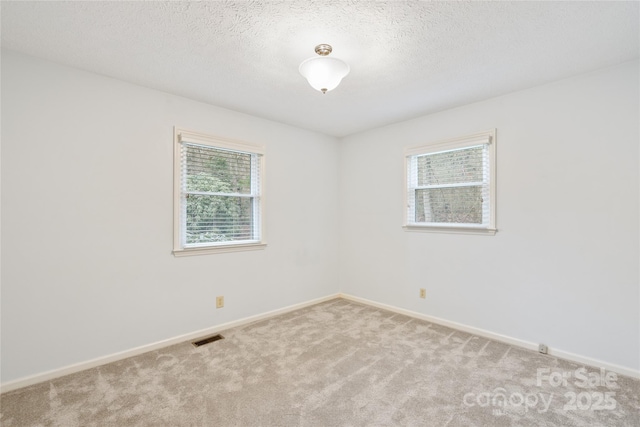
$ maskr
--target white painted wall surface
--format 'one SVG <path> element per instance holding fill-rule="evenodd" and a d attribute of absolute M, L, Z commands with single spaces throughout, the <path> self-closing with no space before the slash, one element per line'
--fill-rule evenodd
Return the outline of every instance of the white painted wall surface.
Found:
<path fill-rule="evenodd" d="M 2 53 L 2 162 L 1 379 L 3 383 L 123 351 L 341 291 L 348 294 L 532 342 L 636 370 L 640 369 L 639 246 L 639 104 L 638 63 L 628 64 L 348 137 L 343 141 L 9 52 Z M 172 257 L 172 126 L 266 145 L 267 151 L 267 250 L 180 258 Z M 498 133 L 498 233 L 494 237 L 403 232 L 402 228 L 402 148 L 495 128 Z M 216 295 L 225 295 L 225 309 L 214 309 Z M 418 288 L 427 288 L 427 300 L 418 299 Z"/>
<path fill-rule="evenodd" d="M 1 370 L 3 383 L 203 329 L 338 292 L 337 259 L 337 139 L 245 115 L 10 52 L 2 52 L 2 323 Z M 266 145 L 266 213 L 268 246 L 265 250 L 178 258 L 172 256 L 172 219 L 173 125 L 201 132 Z M 225 308 L 215 310 L 215 296 L 225 295 Z"/>
<path fill-rule="evenodd" d="M 640 366 L 639 249 L 639 68 L 635 62 L 359 134 L 345 138 L 340 147 L 340 278 L 341 292 L 531 342 L 542 342 L 555 349 L 637 370 Z M 403 148 L 486 130 L 497 127 L 497 235 L 491 236 L 440 234 L 402 231 Z M 421 286 L 427 289 L 427 300 L 418 299 Z"/>

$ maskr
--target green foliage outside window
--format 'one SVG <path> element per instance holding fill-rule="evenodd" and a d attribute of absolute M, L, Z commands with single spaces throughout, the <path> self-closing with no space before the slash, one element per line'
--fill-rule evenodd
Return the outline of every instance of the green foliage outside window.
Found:
<path fill-rule="evenodd" d="M 483 220 L 482 206 L 483 202 L 482 192 L 483 170 L 483 147 L 473 147 L 467 149 L 443 152 L 417 157 L 418 186 L 432 187 L 415 189 L 415 218 L 417 222 L 482 224 Z"/>
<path fill-rule="evenodd" d="M 253 198 L 241 196 L 251 194 L 251 155 L 247 154 L 198 146 L 187 146 L 186 207 L 186 244 L 220 242 L 252 239 Z"/>

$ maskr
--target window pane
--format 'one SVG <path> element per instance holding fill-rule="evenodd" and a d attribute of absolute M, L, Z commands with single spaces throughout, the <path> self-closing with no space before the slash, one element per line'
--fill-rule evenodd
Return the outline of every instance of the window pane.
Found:
<path fill-rule="evenodd" d="M 253 240 L 253 198 L 242 197 L 196 195 L 187 196 L 186 217 L 186 244 L 223 242 L 228 241 Z"/>
<path fill-rule="evenodd" d="M 186 191 L 217 192 L 247 194 L 251 194 L 251 154 L 235 152 L 186 144 L 186 175 L 187 179 L 186 186 Z"/>
<path fill-rule="evenodd" d="M 417 158 L 418 176 L 418 186 L 450 184 L 466 183 L 471 182 L 479 182 L 483 181 L 483 146 L 478 146 L 465 149 L 438 153 L 420 156 Z"/>
<path fill-rule="evenodd" d="M 435 189 L 423 189 L 415 190 L 415 222 L 450 223 L 482 224 L 482 186 L 469 186 L 467 187 L 439 188 Z"/>

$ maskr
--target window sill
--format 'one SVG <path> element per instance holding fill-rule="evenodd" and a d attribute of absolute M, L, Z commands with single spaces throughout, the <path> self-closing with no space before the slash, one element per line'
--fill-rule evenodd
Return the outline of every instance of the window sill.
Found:
<path fill-rule="evenodd" d="M 418 225 L 412 224 L 403 226 L 404 231 L 411 231 L 426 232 L 437 233 L 460 234 L 466 234 L 489 235 L 494 236 L 498 229 L 493 228 L 467 227 L 461 226 L 462 227 L 450 226 L 434 226 Z"/>
<path fill-rule="evenodd" d="M 219 246 L 199 247 L 173 250 L 173 255 L 176 257 L 180 257 L 202 255 L 217 253 L 239 252 L 243 251 L 260 250 L 264 249 L 267 245 L 266 243 L 254 243 L 250 244 L 226 245 Z"/>

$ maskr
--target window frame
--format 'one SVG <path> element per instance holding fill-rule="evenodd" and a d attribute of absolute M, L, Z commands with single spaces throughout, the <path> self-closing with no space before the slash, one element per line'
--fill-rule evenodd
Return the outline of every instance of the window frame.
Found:
<path fill-rule="evenodd" d="M 264 146 L 257 145 L 244 142 L 196 132 L 180 128 L 174 126 L 174 150 L 173 203 L 174 207 L 173 255 L 177 257 L 218 253 L 243 251 L 264 249 L 266 245 L 265 210 L 265 198 L 264 194 L 265 180 L 265 151 Z M 256 187 L 257 193 L 253 198 L 258 200 L 259 218 L 255 219 L 256 223 L 260 230 L 260 236 L 256 241 L 220 242 L 189 247 L 185 247 L 184 240 L 184 233 L 182 221 L 184 213 L 182 180 L 183 168 L 181 154 L 183 143 L 199 145 L 219 149 L 258 155 L 259 163 L 259 183 Z"/>
<path fill-rule="evenodd" d="M 435 232 L 440 233 L 470 234 L 493 235 L 497 232 L 496 221 L 496 128 L 488 131 L 480 132 L 466 136 L 449 139 L 407 148 L 404 151 L 403 209 L 403 227 L 405 231 Z M 409 161 L 416 156 L 472 147 L 488 143 L 489 193 L 489 214 L 488 223 L 475 225 L 470 224 L 442 223 L 427 223 L 411 222 L 409 218 L 411 206 L 409 194 L 411 190 Z"/>

